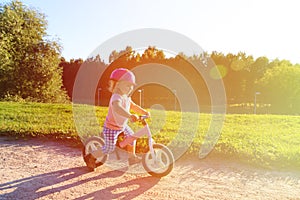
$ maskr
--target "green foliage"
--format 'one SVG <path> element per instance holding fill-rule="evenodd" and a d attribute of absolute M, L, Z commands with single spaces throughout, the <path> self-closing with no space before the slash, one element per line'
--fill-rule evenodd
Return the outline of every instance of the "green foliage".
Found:
<path fill-rule="evenodd" d="M 84 62 L 86 67 L 96 67 L 96 70 L 102 69 L 106 69 L 99 81 L 97 88 L 101 88 L 101 94 L 98 98 L 99 92 L 95 95 L 95 102 L 102 106 L 107 106 L 111 93 L 106 90 L 109 74 L 117 67 L 124 66 L 129 69 L 133 69 L 144 64 L 153 63 L 166 65 L 172 68 L 178 72 L 189 81 L 195 92 L 198 98 L 200 107 L 209 107 L 211 98 L 202 74 L 200 75 L 191 64 L 196 64 L 198 67 L 203 65 L 204 69 L 209 69 L 207 76 L 213 79 L 222 79 L 225 87 L 228 105 L 242 105 L 226 110 L 230 113 L 253 113 L 254 101 L 254 97 L 257 92 L 261 92 L 257 99 L 257 103 L 258 113 L 278 113 L 291 114 L 298 114 L 300 105 L 297 91 L 291 88 L 300 88 L 298 75 L 293 75 L 289 71 L 299 68 L 299 64 L 293 65 L 288 61 L 275 59 L 271 61 L 266 57 L 259 57 L 255 59 L 253 57 L 241 52 L 234 54 L 229 53 L 225 56 L 223 53 L 213 52 L 209 55 L 205 53 L 205 57 L 202 55 L 187 56 L 182 53 L 178 53 L 175 57 L 166 57 L 163 51 L 153 47 L 149 46 L 141 55 L 128 45 L 124 50 L 118 51 L 113 51 L 110 55 L 109 65 L 100 59 L 100 54 L 95 59 L 91 58 Z M 141 87 L 146 91 L 144 94 L 144 106 L 149 107 L 154 104 L 160 104 L 169 110 L 174 109 L 173 91 L 160 85 L 150 84 Z M 62 60 L 61 65 L 64 70 L 63 81 L 70 97 L 72 97 L 73 86 L 77 72 L 83 62 L 81 59 L 68 62 Z M 290 89 L 282 89 L 285 95 L 271 95 L 270 84 L 265 81 L 270 80 L 270 73 L 277 70 L 277 66 L 287 66 L 284 73 L 278 74 L 279 79 L 288 79 L 292 81 L 281 82 L 279 88 L 288 88 Z M 136 91 L 131 98 L 138 100 L 139 97 Z M 206 62 L 207 68 L 202 64 Z M 274 82 L 278 78 L 273 78 Z M 292 87 L 288 84 L 294 84 Z M 278 88 L 277 86 L 272 88 Z"/>
<path fill-rule="evenodd" d="M 13 1 L 5 5 L 0 5 L 0 91 L 0 99 L 7 95 L 14 96 L 18 96 L 24 99 L 28 98 L 43 102 L 59 102 L 66 101 L 66 94 L 61 90 L 62 84 L 62 70 L 59 66 L 60 58 L 60 47 L 57 42 L 48 40 L 46 31 L 47 23 L 44 14 L 38 12 L 38 11 L 28 8 L 18 1 Z"/>
<path fill-rule="evenodd" d="M 272 105 L 273 112 L 280 113 L 300 113 L 300 103 L 299 105 L 300 99 L 300 67 L 294 67 L 288 62 L 281 62 L 271 69 L 267 70 L 265 74 L 257 83 L 257 84 L 261 89 L 262 94 L 262 98 L 266 101 L 270 102 Z"/>
<path fill-rule="evenodd" d="M 300 169 L 300 116 L 272 115 L 227 115 L 223 127 L 220 138 L 211 155 L 219 154 L 225 158 L 232 158 L 239 159 L 244 162 L 270 168 L 280 168 L 285 169 L 292 168 L 298 170 Z M 30 135 L 38 136 L 51 135 L 62 138 L 69 137 L 78 138 L 78 132 L 75 126 L 72 104 L 18 103 L 0 102 L 0 133 L 5 134 L 12 134 L 18 137 Z M 151 110 L 152 118 L 149 124 L 156 142 L 168 145 L 176 136 L 176 148 L 180 148 L 194 131 L 190 126 L 180 127 L 184 119 L 189 123 L 193 124 L 197 123 L 195 113 L 184 113 L 187 117 L 182 120 L 182 113 L 171 111 L 163 111 Z M 83 105 L 76 105 L 80 113 L 85 113 L 95 109 L 95 113 L 93 112 L 89 114 L 80 116 L 85 123 L 86 135 L 81 135 L 81 137 L 86 137 L 90 135 L 99 135 L 99 126 L 102 127 L 107 111 L 107 107 L 98 107 Z M 201 114 L 199 126 L 193 139 L 193 142 L 188 150 L 187 154 L 192 155 L 198 155 L 200 147 L 203 143 L 212 118 L 212 114 Z M 141 146 L 146 146 L 146 140 L 142 139 L 137 144 Z M 89 118 L 96 116 L 99 123 L 95 123 Z M 134 123 L 134 129 L 138 129 L 138 125 Z M 183 134 L 178 136 L 179 129 Z M 88 133 L 95 131 L 95 133 Z"/>

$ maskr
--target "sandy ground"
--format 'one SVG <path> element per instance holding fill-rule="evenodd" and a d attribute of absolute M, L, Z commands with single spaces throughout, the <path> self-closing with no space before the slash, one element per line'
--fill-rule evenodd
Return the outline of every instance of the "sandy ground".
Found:
<path fill-rule="evenodd" d="M 0 136 L 0 199 L 22 199 L 26 200 L 37 199 L 75 199 L 79 200 L 88 199 L 121 199 L 125 200 L 134 199 L 230 199 L 300 199 L 300 172 L 283 172 L 260 169 L 245 165 L 237 162 L 214 158 L 207 158 L 203 160 L 185 158 L 175 162 L 175 167 L 169 175 L 160 179 L 152 177 L 146 173 L 133 173 L 137 169 L 141 169 L 140 165 L 129 167 L 120 165 L 120 168 L 107 164 L 98 168 L 94 172 L 89 172 L 86 167 L 81 156 L 81 150 L 70 143 L 43 139 L 17 140 L 8 137 Z"/>

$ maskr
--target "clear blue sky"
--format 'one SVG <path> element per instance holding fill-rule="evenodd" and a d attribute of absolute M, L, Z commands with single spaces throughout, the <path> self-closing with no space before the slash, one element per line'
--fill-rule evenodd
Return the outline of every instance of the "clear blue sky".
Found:
<path fill-rule="evenodd" d="M 62 55 L 67 59 L 74 58 L 87 58 L 92 51 L 100 44 L 114 36 L 127 31 L 143 28 L 160 28 L 172 30 L 182 34 L 197 42 L 207 52 L 216 51 L 226 53 L 236 53 L 240 51 L 244 52 L 255 57 L 262 56 L 266 56 L 271 59 L 277 58 L 290 60 L 293 63 L 300 63 L 300 33 L 299 24 L 300 14 L 297 0 L 153 0 L 149 1 L 127 0 L 110 0 L 106 1 L 98 0 L 20 0 L 25 4 L 38 10 L 47 16 L 48 24 L 48 34 L 52 37 L 60 39 L 60 42 L 63 47 Z"/>

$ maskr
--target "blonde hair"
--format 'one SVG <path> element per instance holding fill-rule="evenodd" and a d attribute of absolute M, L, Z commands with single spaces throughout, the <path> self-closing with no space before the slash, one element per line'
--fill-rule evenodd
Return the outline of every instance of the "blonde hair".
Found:
<path fill-rule="evenodd" d="M 108 89 L 112 94 L 115 90 L 115 86 L 116 88 L 117 81 L 113 80 L 109 80 L 108 87 Z"/>

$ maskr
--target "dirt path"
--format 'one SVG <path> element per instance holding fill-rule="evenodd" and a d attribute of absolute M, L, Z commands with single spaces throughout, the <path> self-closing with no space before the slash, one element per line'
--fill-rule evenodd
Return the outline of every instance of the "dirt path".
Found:
<path fill-rule="evenodd" d="M 75 199 L 79 200 L 88 199 L 121 199 L 125 200 L 136 199 L 229 199 L 300 199 L 300 173 L 267 171 L 224 160 L 208 158 L 204 160 L 188 160 L 188 159 L 177 161 L 174 169 L 171 174 L 160 179 L 154 178 L 146 174 L 134 174 L 127 172 L 133 169 L 113 169 L 106 165 L 99 168 L 93 172 L 89 172 L 83 162 L 80 149 L 73 147 L 69 144 L 64 144 L 61 142 L 42 139 L 18 140 L 0 136 L 0 199 L 24 199 L 28 200 L 35 199 Z"/>

